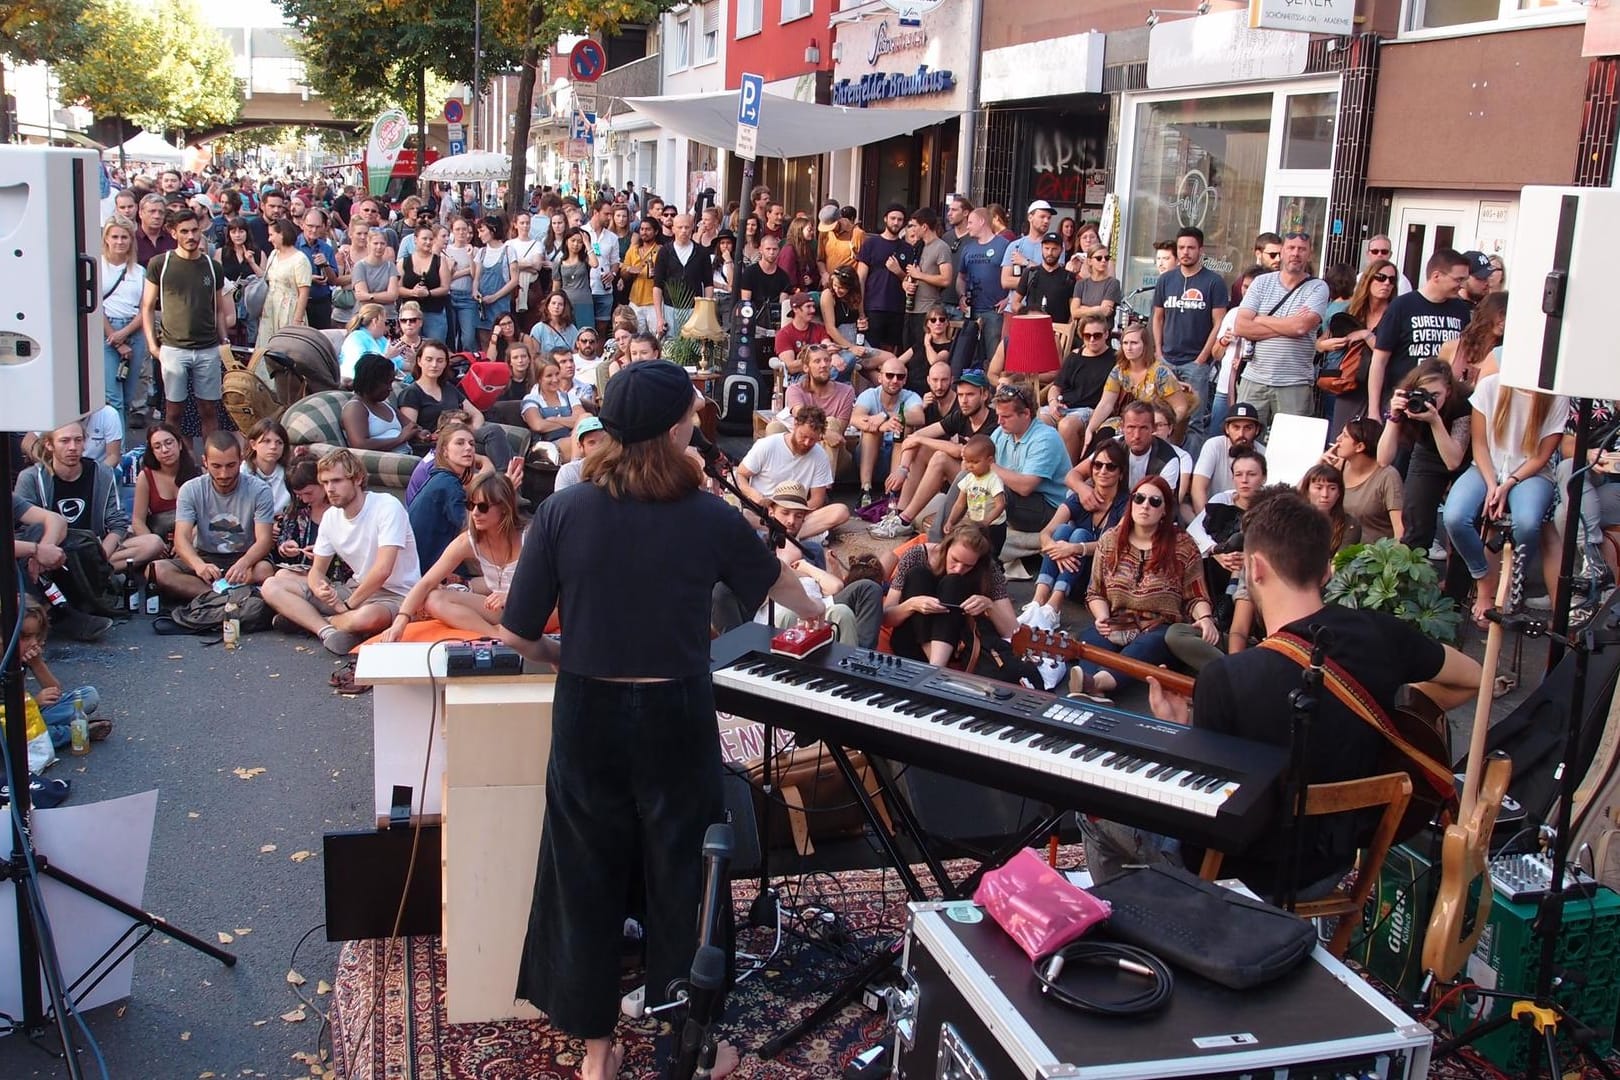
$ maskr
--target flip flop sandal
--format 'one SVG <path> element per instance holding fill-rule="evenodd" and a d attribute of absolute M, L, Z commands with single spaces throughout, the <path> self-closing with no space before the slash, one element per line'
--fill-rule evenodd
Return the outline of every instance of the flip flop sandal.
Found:
<path fill-rule="evenodd" d="M 356 696 L 370 691 L 373 687 L 368 684 L 357 684 L 354 679 L 355 671 L 353 665 L 345 665 L 335 670 L 329 678 L 329 683 L 338 694 L 346 696 Z"/>

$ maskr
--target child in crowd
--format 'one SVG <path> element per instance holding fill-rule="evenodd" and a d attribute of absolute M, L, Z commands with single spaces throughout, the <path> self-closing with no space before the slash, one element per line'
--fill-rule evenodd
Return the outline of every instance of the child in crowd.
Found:
<path fill-rule="evenodd" d="M 961 498 L 956 501 L 945 527 L 947 533 L 964 517 L 980 526 L 992 544 L 992 555 L 998 557 L 1007 533 L 1006 499 L 1004 486 L 994 470 L 994 445 L 989 437 L 981 434 L 970 437 L 963 447 L 963 473 L 959 483 Z"/>
<path fill-rule="evenodd" d="M 285 428 L 273 418 L 266 418 L 257 422 L 248 433 L 246 450 L 243 460 L 243 470 L 268 484 L 273 495 L 275 513 L 280 514 L 290 502 L 291 496 L 285 482 L 285 468 L 289 454 L 289 441 Z"/>
<path fill-rule="evenodd" d="M 48 634 L 48 621 L 44 607 L 30 598 L 24 611 L 18 646 L 21 661 L 33 675 L 40 688 L 31 695 L 40 708 L 54 747 L 61 750 L 71 742 L 71 726 L 75 713 L 75 702 L 81 702 L 88 719 L 89 738 L 93 741 L 105 740 L 112 732 L 112 720 L 94 717 L 99 704 L 99 694 L 95 686 L 82 686 L 66 692 L 45 661 L 43 655 L 43 647 Z"/>

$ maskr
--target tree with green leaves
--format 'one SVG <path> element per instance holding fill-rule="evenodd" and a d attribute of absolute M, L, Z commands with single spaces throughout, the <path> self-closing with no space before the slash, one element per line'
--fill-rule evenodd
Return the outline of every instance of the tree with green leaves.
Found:
<path fill-rule="evenodd" d="M 193 0 L 162 0 L 153 8 L 126 0 L 88 0 L 80 21 L 85 43 L 77 55 L 56 65 L 62 100 L 86 107 L 118 134 L 120 143 L 127 134 L 126 120 L 154 132 L 204 128 L 230 122 L 240 113 L 243 92 L 234 74 L 232 54 L 221 33 L 203 20 Z M 135 62 L 133 58 L 156 58 L 155 62 Z"/>
<path fill-rule="evenodd" d="M 0 3 L 0 55 L 18 64 L 57 64 L 80 55 L 87 37 L 82 22 L 87 0 L 27 0 L 11 2 Z M 9 110 L 0 109 L 0 143 L 10 142 L 15 133 L 11 131 Z M 0 64 L 0 100 L 4 97 L 4 67 Z"/>

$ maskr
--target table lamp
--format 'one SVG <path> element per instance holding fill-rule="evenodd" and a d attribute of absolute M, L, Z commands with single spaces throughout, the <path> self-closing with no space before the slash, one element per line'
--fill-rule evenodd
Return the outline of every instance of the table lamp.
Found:
<path fill-rule="evenodd" d="M 1061 365 L 1056 344 L 1053 321 L 1049 314 L 1031 313 L 1016 316 L 1006 322 L 1005 357 L 1004 372 L 1040 375 L 1058 371 Z"/>

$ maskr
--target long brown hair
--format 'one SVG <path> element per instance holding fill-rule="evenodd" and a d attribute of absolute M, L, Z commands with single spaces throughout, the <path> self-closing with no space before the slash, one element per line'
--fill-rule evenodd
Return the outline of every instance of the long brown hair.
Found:
<path fill-rule="evenodd" d="M 969 587 L 977 594 L 985 594 L 988 590 L 989 567 L 988 563 L 992 550 L 991 542 L 981 526 L 974 522 L 964 520 L 951 529 L 929 555 L 929 567 L 937 577 L 946 574 L 946 563 L 949 550 L 956 545 L 967 546 L 978 555 L 978 561 L 970 577 Z"/>
<path fill-rule="evenodd" d="M 1489 294 L 1480 301 L 1467 325 L 1458 339 L 1455 353 L 1456 359 L 1470 366 L 1477 366 L 1499 344 L 1505 321 L 1508 293 L 1503 291 Z"/>
<path fill-rule="evenodd" d="M 1490 435 L 1493 441 L 1498 442 L 1505 436 L 1515 395 L 1523 394 L 1531 400 L 1530 413 L 1526 423 L 1520 451 L 1527 457 L 1534 455 L 1541 440 L 1540 432 L 1556 399 L 1551 395 L 1509 387 L 1499 381 L 1491 421 Z"/>
<path fill-rule="evenodd" d="M 702 467 L 665 435 L 623 445 L 609 434 L 586 457 L 582 470 L 582 480 L 600 485 L 614 499 L 631 499 L 649 502 L 674 502 L 699 489 L 702 482 Z"/>
<path fill-rule="evenodd" d="M 1345 485 L 1342 473 L 1336 468 L 1324 462 L 1319 462 L 1307 470 L 1298 484 L 1298 492 L 1309 500 L 1311 485 L 1316 482 L 1330 483 L 1336 486 L 1339 497 L 1327 514 L 1332 526 L 1332 547 L 1335 552 L 1343 545 L 1350 521 L 1343 504 Z"/>
<path fill-rule="evenodd" d="M 435 435 L 434 464 L 437 468 L 456 475 L 462 475 L 447 461 L 446 452 L 454 435 L 465 431 L 470 437 L 476 439 L 470 424 L 458 421 L 449 423 L 439 425 Z M 461 476 L 462 481 L 466 480 L 466 476 Z"/>
<path fill-rule="evenodd" d="M 1151 487 L 1162 496 L 1164 513 L 1155 530 L 1151 552 L 1145 568 L 1160 572 L 1168 572 L 1174 565 L 1178 529 L 1175 497 L 1168 483 L 1161 475 L 1144 476 L 1131 490 L 1132 499 L 1145 488 Z M 1134 517 L 1128 506 L 1115 530 L 1115 543 L 1108 560 L 1107 570 L 1111 571 L 1117 568 L 1121 555 L 1130 545 Z"/>
<path fill-rule="evenodd" d="M 1374 277 L 1385 269 L 1395 273 L 1398 280 L 1398 271 L 1392 261 L 1380 258 L 1373 260 L 1363 272 L 1348 302 L 1346 312 L 1364 326 L 1372 303 L 1371 289 Z M 1393 300 L 1399 288 L 1399 280 L 1394 283 L 1390 299 Z"/>
<path fill-rule="evenodd" d="M 517 496 L 511 481 L 502 473 L 486 472 L 476 477 L 466 488 L 466 497 L 469 502 L 483 497 L 490 503 L 494 516 L 494 521 L 490 529 L 481 538 L 472 514 L 467 515 L 467 529 L 469 537 L 476 541 L 483 539 L 486 543 L 490 534 L 498 535 L 509 552 L 515 552 L 522 540 L 518 519 Z"/>

